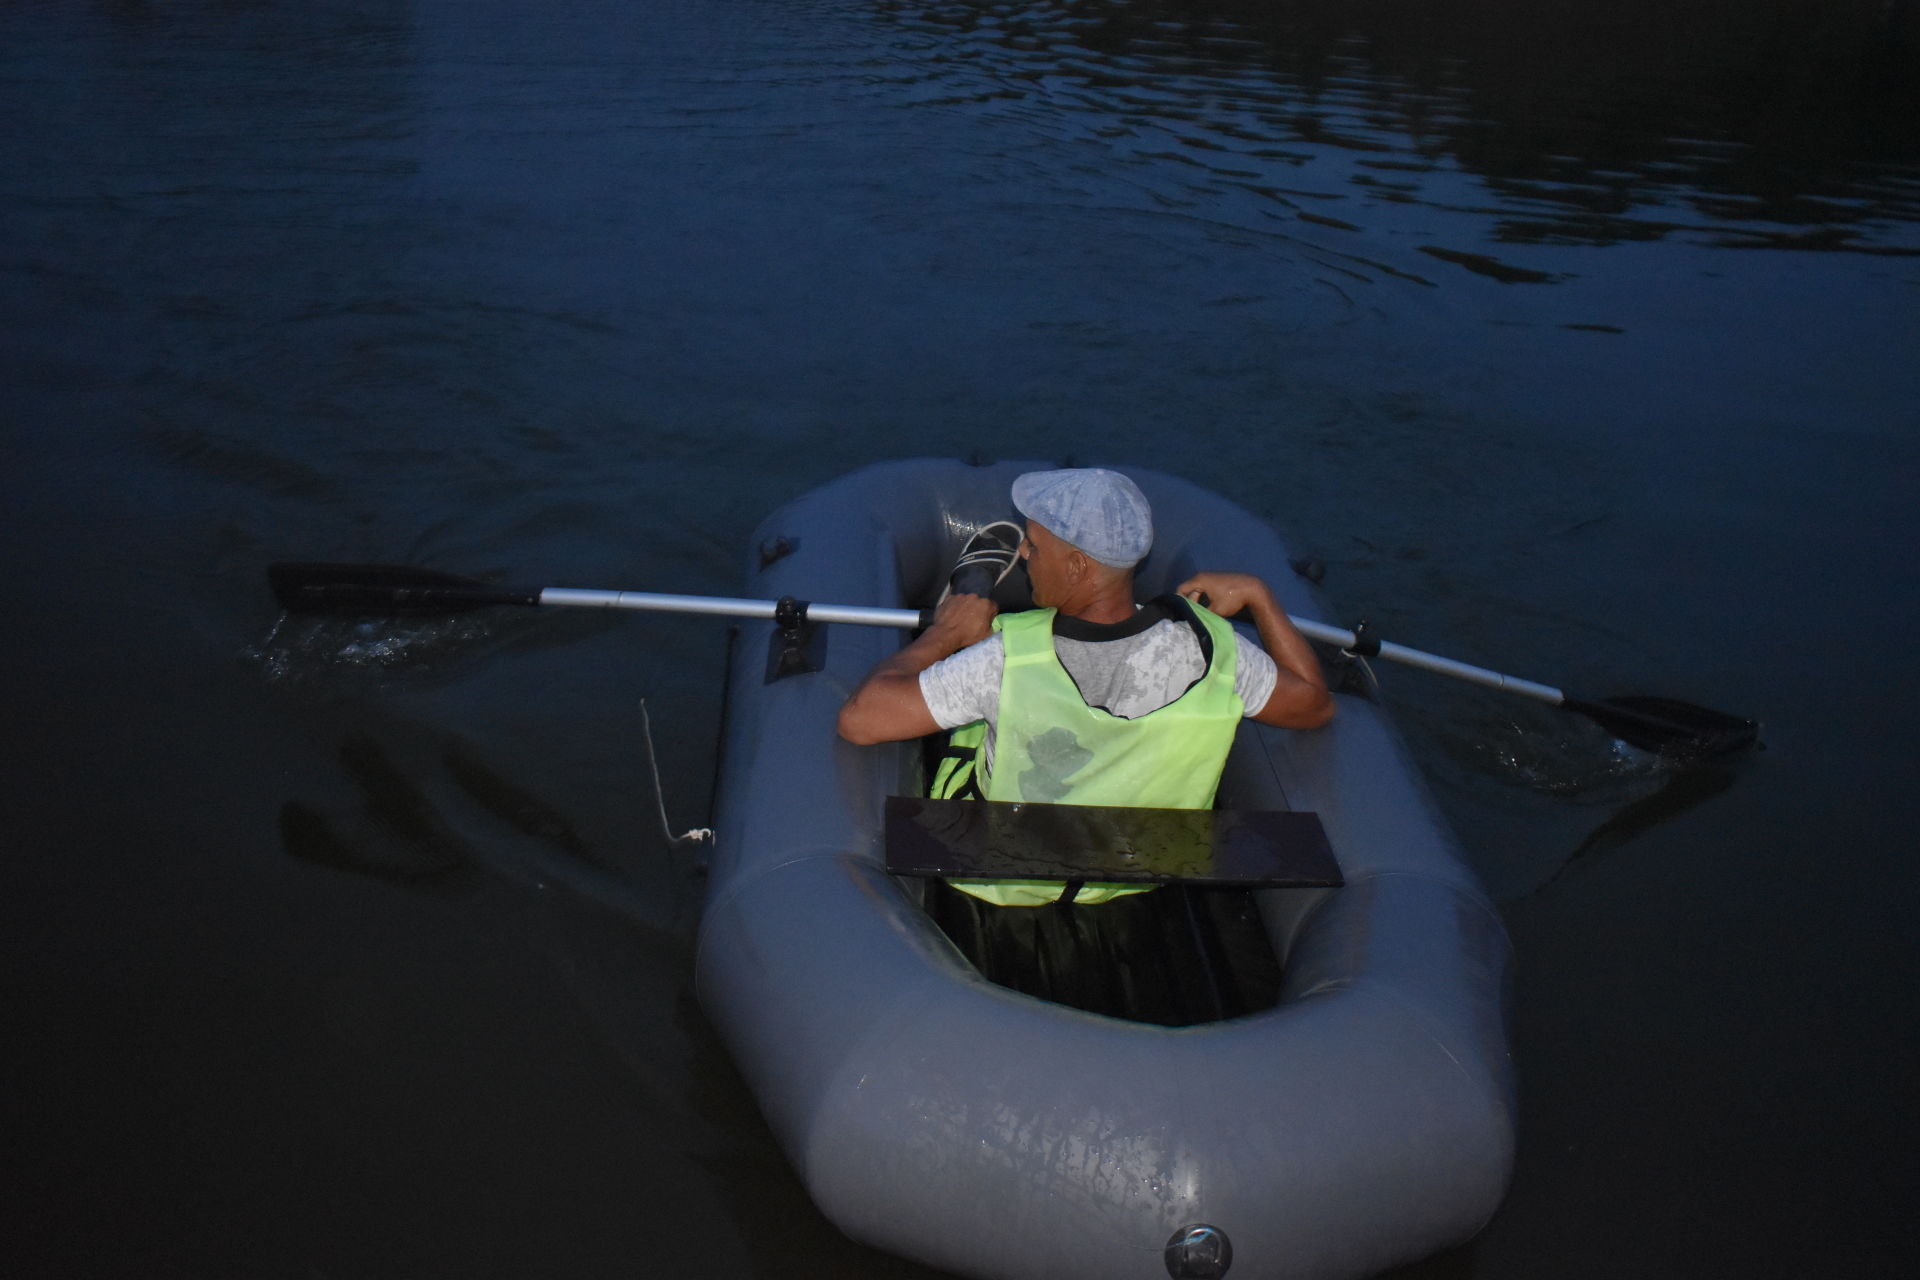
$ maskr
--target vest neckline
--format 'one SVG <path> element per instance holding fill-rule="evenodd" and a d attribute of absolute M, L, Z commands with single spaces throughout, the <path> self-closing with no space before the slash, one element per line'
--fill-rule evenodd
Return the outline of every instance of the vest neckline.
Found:
<path fill-rule="evenodd" d="M 1091 701 L 1054 651 L 1053 660 L 1087 706 L 1116 719 L 1137 723 L 1164 710 L 1184 697 L 1214 670 L 1214 646 L 1212 634 L 1201 621 L 1194 606 L 1182 597 L 1170 593 L 1154 598 L 1138 609 L 1132 618 L 1113 624 L 1098 624 L 1056 613 L 1051 628 L 1053 638 L 1100 641 L 1116 640 L 1143 633 L 1162 621 L 1184 622 L 1190 627 L 1197 640 L 1202 655 L 1202 672 L 1172 700 L 1160 707 L 1136 717 L 1121 717 L 1102 704 Z"/>
<path fill-rule="evenodd" d="M 1116 623 L 1098 623 L 1056 612 L 1052 625 L 1053 634 L 1057 637 L 1084 642 L 1105 642 L 1125 639 L 1142 634 L 1163 620 L 1180 620 L 1170 606 L 1168 597 L 1157 597 L 1136 609 L 1132 617 Z"/>

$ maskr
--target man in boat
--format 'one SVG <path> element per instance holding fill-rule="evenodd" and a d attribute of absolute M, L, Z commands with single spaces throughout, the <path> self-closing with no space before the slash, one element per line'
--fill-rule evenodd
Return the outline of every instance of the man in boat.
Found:
<path fill-rule="evenodd" d="M 1002 616 L 984 596 L 956 591 L 941 602 L 932 625 L 910 644 L 876 666 L 844 704 L 837 723 L 842 737 L 861 746 L 955 731 L 931 786 L 934 796 L 1173 808 L 1210 808 L 1240 718 L 1281 727 L 1311 730 L 1327 723 L 1335 710 L 1316 656 L 1257 575 L 1201 572 L 1143 607 L 1134 602 L 1134 569 L 1153 545 L 1151 510 L 1139 487 L 1118 472 L 1088 468 L 1025 473 L 1012 484 L 1012 503 L 1026 521 L 1024 537 L 999 547 L 1003 560 L 1024 559 L 1036 609 Z M 954 887 L 1000 906 L 1034 906 L 1060 901 L 1062 881 L 956 881 Z M 1083 905 L 1143 891 L 1152 886 L 1086 883 L 1069 900 Z M 1257 646 L 1223 621 L 1245 612 L 1261 638 Z M 992 552 L 970 544 L 964 560 Z"/>

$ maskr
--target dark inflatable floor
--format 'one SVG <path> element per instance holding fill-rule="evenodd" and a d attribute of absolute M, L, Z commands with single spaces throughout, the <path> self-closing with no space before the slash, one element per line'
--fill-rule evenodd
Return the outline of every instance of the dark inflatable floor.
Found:
<path fill-rule="evenodd" d="M 1100 1014 L 1167 1026 L 1186 1026 L 1238 1017 L 1274 1006 L 1278 1000 L 1281 972 L 1249 892 L 1173 885 L 1091 906 L 1062 903 L 1041 907 L 996 907 L 935 881 L 927 881 L 926 911 L 983 976 L 1005 987 L 1052 1002 Z"/>

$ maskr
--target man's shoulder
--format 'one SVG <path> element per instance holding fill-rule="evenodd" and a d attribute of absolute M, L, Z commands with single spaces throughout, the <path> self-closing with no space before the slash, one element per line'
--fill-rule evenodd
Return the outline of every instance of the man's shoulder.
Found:
<path fill-rule="evenodd" d="M 1017 641 L 1023 641 L 1051 631 L 1057 611 L 1051 608 L 1032 608 L 1032 609 L 1001 612 L 994 617 L 993 626 L 995 639 L 1007 634 L 1013 634 Z"/>
<path fill-rule="evenodd" d="M 941 728 L 948 729 L 990 716 L 997 707 L 999 686 L 1005 666 L 1004 645 L 1000 635 L 996 633 L 925 668 L 919 675 L 920 690 L 929 710 Z"/>
<path fill-rule="evenodd" d="M 1239 658 L 1243 664 L 1250 662 L 1259 665 L 1273 666 L 1273 660 L 1262 647 L 1258 641 L 1236 627 L 1233 632 L 1236 641 Z"/>
<path fill-rule="evenodd" d="M 926 667 L 927 672 L 939 672 L 946 678 L 963 678 L 997 668 L 1004 663 L 1005 641 L 997 630 L 983 639 Z"/>

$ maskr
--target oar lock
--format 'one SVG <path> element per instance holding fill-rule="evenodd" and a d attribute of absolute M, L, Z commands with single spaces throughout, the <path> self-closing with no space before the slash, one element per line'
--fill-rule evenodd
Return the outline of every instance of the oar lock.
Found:
<path fill-rule="evenodd" d="M 787 594 L 776 601 L 774 619 L 776 626 L 771 638 L 765 680 L 769 684 L 790 675 L 820 671 L 823 666 L 827 629 L 807 619 L 809 603 Z"/>
<path fill-rule="evenodd" d="M 1350 658 L 1361 658 L 1377 656 L 1381 650 L 1381 641 L 1371 633 L 1371 621 L 1363 618 L 1352 626 L 1352 642 L 1340 651 Z"/>
<path fill-rule="evenodd" d="M 788 594 L 776 601 L 774 620 L 783 631 L 795 630 L 807 624 L 808 603 Z"/>

